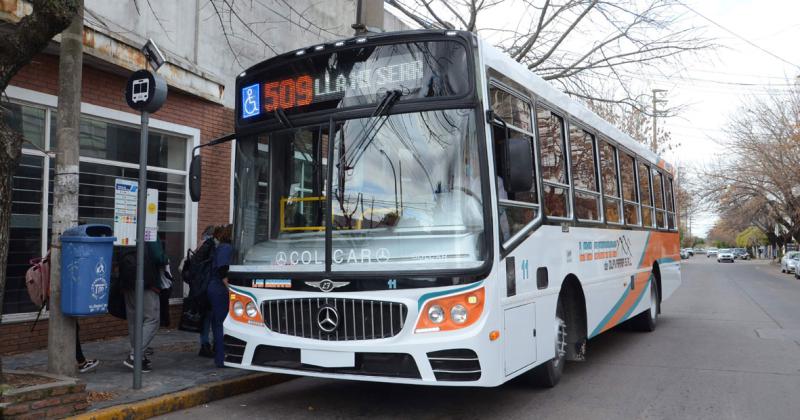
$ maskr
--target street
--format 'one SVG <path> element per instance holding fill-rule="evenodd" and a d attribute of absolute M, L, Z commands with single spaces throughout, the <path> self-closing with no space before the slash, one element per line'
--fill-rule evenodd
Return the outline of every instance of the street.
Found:
<path fill-rule="evenodd" d="M 590 341 L 586 362 L 568 364 L 561 382 L 555 389 L 535 389 L 521 381 L 513 381 L 495 389 L 421 387 L 308 378 L 300 378 L 261 390 L 171 414 L 164 418 L 224 418 L 228 420 L 259 418 L 342 418 L 365 417 L 424 418 L 647 419 L 795 419 L 800 411 L 800 282 L 780 272 L 777 265 L 759 261 L 740 261 L 719 264 L 714 258 L 697 255 L 682 264 L 683 284 L 663 306 L 656 332 L 640 333 L 617 328 Z"/>

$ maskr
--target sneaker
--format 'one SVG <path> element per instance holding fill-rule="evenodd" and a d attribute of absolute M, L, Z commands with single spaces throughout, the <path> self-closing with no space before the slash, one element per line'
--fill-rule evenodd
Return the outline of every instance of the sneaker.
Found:
<path fill-rule="evenodd" d="M 85 373 L 90 371 L 94 369 L 99 365 L 99 361 L 95 359 L 89 359 L 91 360 L 86 360 L 78 365 L 78 371 L 81 373 Z"/>
<path fill-rule="evenodd" d="M 144 355 L 147 356 L 153 356 L 154 352 L 153 348 L 151 347 L 147 347 L 144 352 Z"/>
<path fill-rule="evenodd" d="M 210 344 L 202 344 L 200 350 L 198 354 L 199 356 L 209 358 L 213 358 L 214 356 L 214 352 Z"/>
<path fill-rule="evenodd" d="M 151 363 L 149 359 L 145 358 L 142 362 L 142 372 L 149 372 L 152 370 Z M 123 362 L 124 365 L 132 369 L 134 369 L 134 363 L 133 356 L 129 355 L 129 357 L 125 360 Z"/>

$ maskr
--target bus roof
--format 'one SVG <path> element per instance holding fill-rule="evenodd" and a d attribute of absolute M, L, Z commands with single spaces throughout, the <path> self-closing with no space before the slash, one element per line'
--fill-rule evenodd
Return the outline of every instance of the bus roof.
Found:
<path fill-rule="evenodd" d="M 593 112 L 580 102 L 570 97 L 530 70 L 525 65 L 514 60 L 505 53 L 479 37 L 479 48 L 481 52 L 483 63 L 526 87 L 541 98 L 596 130 L 603 135 L 613 140 L 625 148 L 648 160 L 675 176 L 673 167 L 642 144 Z"/>

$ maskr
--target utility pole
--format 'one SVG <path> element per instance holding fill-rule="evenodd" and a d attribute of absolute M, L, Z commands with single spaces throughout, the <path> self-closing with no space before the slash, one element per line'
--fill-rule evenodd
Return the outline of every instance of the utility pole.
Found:
<path fill-rule="evenodd" d="M 380 33 L 384 31 L 384 0 L 356 0 L 356 23 L 350 26 L 355 30 L 355 35 L 363 35 L 369 33 Z"/>
<path fill-rule="evenodd" d="M 51 269 L 48 332 L 48 372 L 71 377 L 77 374 L 75 359 L 76 322 L 74 318 L 64 316 L 61 307 L 61 248 L 60 237 L 64 230 L 76 225 L 78 220 L 79 166 L 79 135 L 83 42 L 83 20 L 84 12 L 83 1 L 80 0 L 78 12 L 67 29 L 61 34 L 57 119 L 57 136 L 56 163 L 53 194 L 54 198 L 51 245 Z"/>
<path fill-rule="evenodd" d="M 658 153 L 657 130 L 657 121 L 658 111 L 657 107 L 658 103 L 666 103 L 666 100 L 657 99 L 657 94 L 668 92 L 663 89 L 652 89 L 652 97 L 653 105 L 652 103 L 653 111 L 653 133 L 652 140 L 651 149 L 654 153 Z"/>

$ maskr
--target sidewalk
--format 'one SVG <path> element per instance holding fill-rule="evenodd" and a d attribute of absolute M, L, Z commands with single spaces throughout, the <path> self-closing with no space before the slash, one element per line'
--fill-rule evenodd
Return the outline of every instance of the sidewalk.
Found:
<path fill-rule="evenodd" d="M 221 384 L 228 388 L 236 388 L 238 383 L 247 383 L 251 391 L 254 384 L 261 382 L 265 385 L 276 382 L 276 375 L 260 374 L 249 371 L 230 368 L 220 369 L 215 367 L 212 359 L 197 356 L 199 347 L 197 334 L 174 330 L 160 329 L 152 345 L 154 353 L 151 358 L 153 371 L 142 374 L 142 389 L 132 390 L 133 370 L 122 364 L 129 351 L 129 341 L 127 336 L 102 341 L 83 343 L 83 352 L 88 359 L 100 359 L 100 364 L 93 372 L 78 374 L 78 378 L 85 383 L 91 404 L 88 413 L 102 408 L 135 402 L 177 393 L 182 390 L 215 384 Z M 47 361 L 47 350 L 42 350 L 29 353 L 3 357 L 4 369 L 46 371 Z"/>

